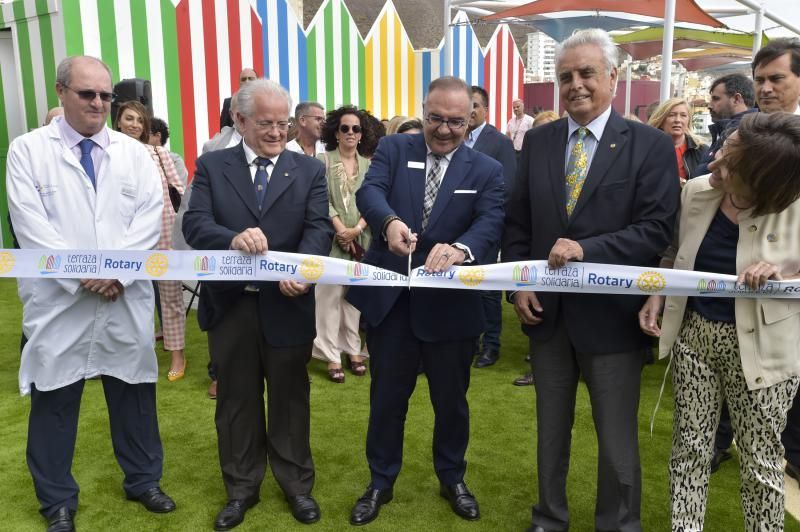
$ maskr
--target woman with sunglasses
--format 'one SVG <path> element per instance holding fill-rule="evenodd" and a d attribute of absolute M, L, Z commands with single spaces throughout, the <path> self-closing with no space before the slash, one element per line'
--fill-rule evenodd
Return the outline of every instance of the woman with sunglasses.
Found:
<path fill-rule="evenodd" d="M 660 338 L 660 356 L 671 355 L 674 400 L 672 455 L 669 464 L 673 530 L 703 530 L 713 447 L 723 399 L 727 401 L 740 461 L 742 504 L 746 530 L 784 530 L 784 485 L 782 433 L 800 378 L 800 299 L 771 299 L 767 290 L 757 298 L 682 297 L 651 295 L 639 314 L 640 326 L 645 333 Z M 755 113 L 746 115 L 709 164 L 710 175 L 692 179 L 684 186 L 673 268 L 739 276 L 735 287 L 741 290 L 758 290 L 769 281 L 800 278 L 800 116 L 780 112 L 771 114 Z M 663 309 L 664 315 L 660 328 L 656 319 Z"/>
<path fill-rule="evenodd" d="M 173 188 L 181 197 L 184 191 L 184 186 L 168 153 L 163 147 L 150 145 L 150 118 L 144 106 L 136 100 L 122 103 L 118 110 L 115 129 L 143 143 L 150 153 L 160 171 L 162 184 L 164 204 L 161 222 L 161 234 L 157 247 L 163 250 L 172 249 L 172 231 L 177 209 L 170 198 L 170 188 Z M 176 381 L 184 376 L 186 365 L 184 350 L 185 344 L 185 313 L 182 292 L 182 285 L 180 281 L 156 281 L 160 302 L 164 350 L 171 352 L 171 363 L 167 377 L 169 381 Z"/>
<path fill-rule="evenodd" d="M 362 138 L 365 116 L 363 112 L 352 106 L 344 106 L 329 112 L 323 125 L 321 139 L 327 151 L 316 156 L 325 163 L 328 186 L 330 217 L 336 233 L 330 256 L 347 260 L 360 261 L 370 242 L 370 231 L 356 206 L 356 192 L 361 185 L 370 161 L 358 154 L 358 146 Z M 366 369 L 361 352 L 361 342 L 359 334 L 359 312 L 345 300 L 346 287 L 335 285 L 317 285 L 316 290 L 316 320 L 317 336 L 315 340 L 312 357 L 328 362 L 328 375 L 333 382 L 343 383 L 345 378 L 341 362 L 341 352 L 348 354 L 352 374 L 358 376 L 365 375 Z"/>

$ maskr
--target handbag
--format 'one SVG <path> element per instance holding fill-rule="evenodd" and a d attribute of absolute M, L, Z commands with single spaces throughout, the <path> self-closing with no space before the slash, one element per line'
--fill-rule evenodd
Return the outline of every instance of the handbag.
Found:
<path fill-rule="evenodd" d="M 180 192 L 172 185 L 168 185 L 168 190 L 170 201 L 176 214 L 179 210 L 181 205 L 182 200 L 182 196 Z"/>
<path fill-rule="evenodd" d="M 168 190 L 169 198 L 175 213 L 179 211 L 181 205 L 182 199 L 182 195 L 179 190 L 172 185 L 168 183 Z M 157 152 L 157 157 L 163 173 L 165 177 L 167 174 L 160 156 Z"/>
<path fill-rule="evenodd" d="M 365 254 L 365 250 L 358 242 L 354 241 L 352 242 L 354 251 L 350 252 L 351 257 L 353 261 L 360 262 L 363 260 Z"/>

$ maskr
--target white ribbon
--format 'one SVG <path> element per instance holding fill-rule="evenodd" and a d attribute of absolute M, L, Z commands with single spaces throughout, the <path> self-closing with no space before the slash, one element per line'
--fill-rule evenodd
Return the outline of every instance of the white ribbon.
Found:
<path fill-rule="evenodd" d="M 47 278 L 95 278 L 143 280 L 258 281 L 278 281 L 286 279 L 319 284 L 422 287 L 436 288 L 647 295 L 653 294 L 710 297 L 745 297 L 800 298 L 800 280 L 786 281 L 769 281 L 756 291 L 736 281 L 736 276 L 678 270 L 586 263 L 569 263 L 560 269 L 549 268 L 546 261 L 526 261 L 476 266 L 455 266 L 441 273 L 426 273 L 423 267 L 414 268 L 409 276 L 365 264 L 328 257 L 270 251 L 264 255 L 253 255 L 233 251 L 39 250 L 26 249 L 22 250 L 0 250 L 0 277 Z"/>

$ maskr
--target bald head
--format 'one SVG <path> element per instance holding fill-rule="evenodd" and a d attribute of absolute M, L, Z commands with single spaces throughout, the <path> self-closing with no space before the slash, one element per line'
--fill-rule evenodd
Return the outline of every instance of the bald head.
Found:
<path fill-rule="evenodd" d="M 240 86 L 252 81 L 256 80 L 258 76 L 254 69 L 250 68 L 244 68 L 241 72 L 239 78 L 240 82 Z"/>

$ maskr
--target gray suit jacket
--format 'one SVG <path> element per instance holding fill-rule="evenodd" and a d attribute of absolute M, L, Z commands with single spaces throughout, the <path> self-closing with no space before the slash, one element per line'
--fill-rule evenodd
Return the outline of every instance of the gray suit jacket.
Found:
<path fill-rule="evenodd" d="M 227 148 L 230 141 L 234 134 L 235 130 L 233 126 L 225 126 L 211 139 L 204 143 L 202 150 L 202 154 L 218 150 Z"/>

